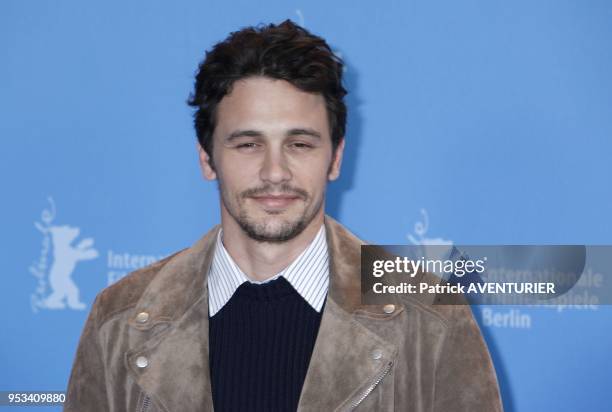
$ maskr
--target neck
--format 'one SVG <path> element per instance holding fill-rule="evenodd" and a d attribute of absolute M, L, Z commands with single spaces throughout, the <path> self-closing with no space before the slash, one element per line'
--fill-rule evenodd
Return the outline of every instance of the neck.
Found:
<path fill-rule="evenodd" d="M 222 208 L 222 213 L 223 243 L 225 248 L 242 271 L 251 279 L 257 281 L 263 281 L 272 277 L 286 267 L 299 256 L 314 239 L 324 221 L 324 212 L 322 208 L 304 230 L 297 236 L 290 240 L 278 243 L 262 242 L 252 239 L 244 232 L 233 218 Z"/>

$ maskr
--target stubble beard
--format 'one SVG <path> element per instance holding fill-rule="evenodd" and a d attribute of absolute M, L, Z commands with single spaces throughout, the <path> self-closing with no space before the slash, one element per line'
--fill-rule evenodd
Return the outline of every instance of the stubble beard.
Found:
<path fill-rule="evenodd" d="M 265 187 L 249 190 L 239 193 L 236 197 L 234 202 L 229 201 L 231 194 L 227 193 L 222 185 L 218 180 L 218 188 L 224 206 L 227 211 L 247 236 L 252 239 L 259 242 L 280 243 L 288 241 L 298 236 L 312 222 L 322 206 L 323 202 L 324 196 L 320 198 L 313 208 L 308 208 L 308 202 L 311 197 L 306 191 L 285 185 L 281 186 L 280 192 L 298 195 L 300 198 L 294 201 L 298 202 L 304 202 L 306 206 L 300 216 L 292 220 L 284 219 L 279 223 L 266 222 L 265 218 L 257 219 L 250 215 L 245 204 L 252 195 L 265 193 L 269 191 L 269 187 Z M 263 211 L 269 216 L 281 215 L 283 211 L 271 211 Z"/>

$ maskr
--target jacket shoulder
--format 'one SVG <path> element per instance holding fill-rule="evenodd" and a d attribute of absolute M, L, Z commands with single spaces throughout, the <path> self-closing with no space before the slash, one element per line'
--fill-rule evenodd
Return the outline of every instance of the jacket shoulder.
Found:
<path fill-rule="evenodd" d="M 458 300 L 444 304 L 432 303 L 425 303 L 413 298 L 409 296 L 399 296 L 400 300 L 407 310 L 419 313 L 424 319 L 437 324 L 444 330 L 465 326 L 474 327 L 476 325 L 472 311 L 471 306 Z"/>
<path fill-rule="evenodd" d="M 131 272 L 121 279 L 99 292 L 95 302 L 98 321 L 98 324 L 101 325 L 112 316 L 136 305 L 146 288 L 165 265 L 178 255 L 185 252 L 187 247 L 170 255 L 160 260 L 135 271 Z"/>

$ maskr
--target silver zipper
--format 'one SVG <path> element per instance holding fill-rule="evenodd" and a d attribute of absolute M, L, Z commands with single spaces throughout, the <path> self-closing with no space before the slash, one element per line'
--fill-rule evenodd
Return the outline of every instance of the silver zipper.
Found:
<path fill-rule="evenodd" d="M 361 394 L 351 405 L 349 411 L 353 411 L 375 388 L 389 372 L 394 362 L 389 362 L 386 366 L 377 376 L 375 380 L 369 387 L 364 390 Z"/>
<path fill-rule="evenodd" d="M 145 412 L 148 410 L 150 403 L 150 397 L 147 395 L 146 394 L 144 398 L 139 412 Z"/>

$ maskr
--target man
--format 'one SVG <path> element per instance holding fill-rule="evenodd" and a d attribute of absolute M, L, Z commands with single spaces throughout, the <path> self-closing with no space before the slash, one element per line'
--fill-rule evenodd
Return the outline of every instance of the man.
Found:
<path fill-rule="evenodd" d="M 211 411 L 345 411 L 495 411 L 501 409 L 495 374 L 486 347 L 468 306 L 428 306 L 400 296 L 385 305 L 361 305 L 360 288 L 360 240 L 324 212 L 326 183 L 339 177 L 345 139 L 346 108 L 343 101 L 342 64 L 324 40 L 287 21 L 279 25 L 242 29 L 214 47 L 200 66 L 190 104 L 196 108 L 195 121 L 200 162 L 204 178 L 218 181 L 222 221 L 192 247 L 133 273 L 101 292 L 96 298 L 79 343 L 67 394 L 65 411 Z"/>

